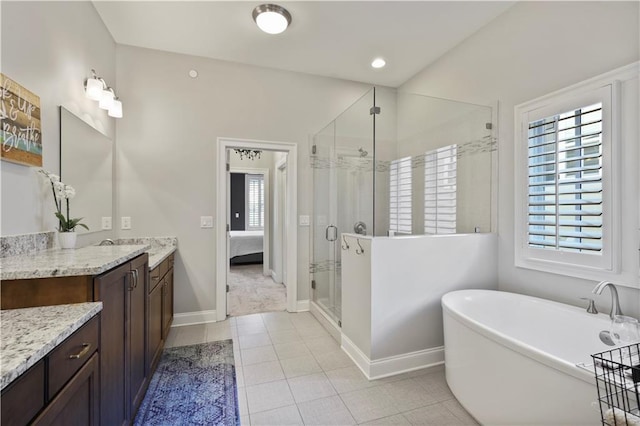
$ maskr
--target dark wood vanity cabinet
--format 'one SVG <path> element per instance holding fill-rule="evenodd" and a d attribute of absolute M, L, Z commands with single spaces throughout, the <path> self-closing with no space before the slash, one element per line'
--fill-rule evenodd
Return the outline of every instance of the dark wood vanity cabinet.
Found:
<path fill-rule="evenodd" d="M 173 318 L 173 264 L 174 258 L 172 254 L 159 265 L 150 272 L 150 278 L 147 293 L 148 312 L 147 321 L 148 336 L 147 345 L 147 370 L 151 374 L 155 369 L 160 358 Z"/>
<path fill-rule="evenodd" d="M 91 319 L 66 339 L 46 356 L 8 386 L 2 393 L 1 399 L 2 413 L 1 422 L 2 426 L 31 424 L 38 425 L 100 425 L 100 400 L 99 376 L 100 366 L 99 344 L 100 314 Z"/>
<path fill-rule="evenodd" d="M 145 363 L 145 333 L 146 329 L 145 318 L 145 290 L 148 279 L 148 255 L 144 254 L 94 279 L 94 287 L 95 299 L 103 302 L 101 339 L 103 346 L 101 368 L 101 415 L 102 425 L 121 425 L 130 423 L 146 391 L 147 374 Z"/>

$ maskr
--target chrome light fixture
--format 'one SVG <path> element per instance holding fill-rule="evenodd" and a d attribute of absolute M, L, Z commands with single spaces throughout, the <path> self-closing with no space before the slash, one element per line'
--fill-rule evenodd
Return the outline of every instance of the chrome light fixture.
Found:
<path fill-rule="evenodd" d="M 278 34 L 284 32 L 291 23 L 292 19 L 291 14 L 284 8 L 278 5 L 272 4 L 263 4 L 256 7 L 253 11 L 252 16 L 258 27 L 263 31 L 269 34 Z"/>
<path fill-rule="evenodd" d="M 91 69 L 92 76 L 86 79 L 84 85 L 85 91 L 85 95 L 87 98 L 99 102 L 98 106 L 102 109 L 108 110 L 108 115 L 112 117 L 119 118 L 123 117 L 122 108 L 122 104 L 118 97 L 117 97 L 113 88 L 109 87 L 104 79 L 96 74 L 95 70 Z"/>

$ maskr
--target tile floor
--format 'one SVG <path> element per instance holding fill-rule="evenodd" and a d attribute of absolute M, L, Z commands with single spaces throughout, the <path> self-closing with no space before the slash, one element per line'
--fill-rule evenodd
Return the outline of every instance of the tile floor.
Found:
<path fill-rule="evenodd" d="M 478 425 L 457 401 L 447 386 L 442 368 L 427 369 L 369 382 L 338 344 L 309 312 L 301 313 L 271 312 L 230 318 L 223 322 L 171 328 L 166 347 L 186 345 L 225 339 L 233 339 L 238 388 L 239 405 L 242 425 L 439 425 Z"/>

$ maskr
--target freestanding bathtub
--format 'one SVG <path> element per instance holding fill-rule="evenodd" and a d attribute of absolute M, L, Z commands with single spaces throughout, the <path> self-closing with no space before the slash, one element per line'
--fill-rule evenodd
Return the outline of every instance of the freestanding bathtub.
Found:
<path fill-rule="evenodd" d="M 442 299 L 445 345 L 445 366 L 447 382 L 457 399 L 482 425 L 600 425 L 600 415 L 593 373 L 577 366 L 578 362 L 591 365 L 591 354 L 611 349 L 599 340 L 599 331 L 609 329 L 609 317 L 604 314 L 593 315 L 580 308 L 524 295 L 488 290 L 464 290 L 447 293 Z"/>

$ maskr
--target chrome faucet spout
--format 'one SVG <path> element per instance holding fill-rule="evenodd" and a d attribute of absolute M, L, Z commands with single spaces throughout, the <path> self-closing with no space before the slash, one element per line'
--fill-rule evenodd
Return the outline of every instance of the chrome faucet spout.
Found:
<path fill-rule="evenodd" d="M 109 245 L 113 245 L 116 243 L 111 239 L 104 239 L 106 240 L 102 240 L 99 244 L 100 246 Z"/>
<path fill-rule="evenodd" d="M 601 281 L 595 287 L 592 292 L 597 295 L 601 295 L 605 287 L 609 287 L 611 295 L 611 310 L 609 316 L 613 320 L 616 315 L 623 315 L 619 303 L 619 298 L 618 294 L 617 289 L 613 283 L 606 281 Z"/>

